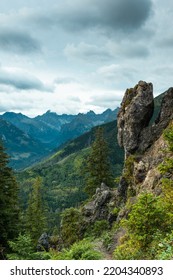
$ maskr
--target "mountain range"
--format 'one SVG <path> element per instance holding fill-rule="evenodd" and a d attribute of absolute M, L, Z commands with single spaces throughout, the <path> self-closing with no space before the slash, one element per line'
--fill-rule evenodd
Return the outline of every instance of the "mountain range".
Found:
<path fill-rule="evenodd" d="M 97 114 L 91 111 L 85 114 L 80 113 L 76 115 L 71 115 L 65 114 L 59 115 L 53 112 L 49 111 L 42 115 L 37 116 L 33 118 L 28 117 L 20 113 L 7 112 L 0 116 L 0 138 L 3 142 L 8 154 L 10 155 L 10 165 L 15 169 L 23 169 L 47 156 L 54 150 L 64 143 L 79 136 L 88 131 L 93 127 L 116 119 L 118 108 L 114 110 L 108 109 L 101 114 Z"/>
<path fill-rule="evenodd" d="M 45 188 L 44 192 L 49 206 L 52 210 L 51 214 L 56 216 L 51 220 L 58 224 L 60 214 L 64 208 L 74 207 L 79 204 L 86 198 L 84 190 L 85 185 L 85 181 L 83 169 L 91 148 L 91 144 L 94 140 L 96 130 L 98 126 L 95 126 L 89 131 L 75 138 L 68 141 L 61 145 L 49 156 L 32 166 L 26 169 L 18 174 L 18 181 L 20 181 L 21 189 L 21 197 L 24 198 L 24 204 L 26 204 L 30 185 L 29 181 L 31 177 L 35 178 L 40 175 L 43 180 L 43 184 Z M 124 158 L 124 150 L 119 147 L 117 139 L 118 130 L 117 125 L 117 120 L 115 120 L 101 125 L 103 129 L 105 139 L 108 145 L 112 172 L 116 179 L 121 173 L 123 168 Z M 151 124 L 153 123 L 159 112 L 163 96 L 163 94 L 155 98 L 154 101 L 155 105 Z"/>

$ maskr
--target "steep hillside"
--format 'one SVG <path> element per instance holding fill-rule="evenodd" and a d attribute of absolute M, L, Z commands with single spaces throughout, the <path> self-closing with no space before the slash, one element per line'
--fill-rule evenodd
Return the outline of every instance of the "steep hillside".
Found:
<path fill-rule="evenodd" d="M 30 136 L 19 129 L 15 126 L 8 122 L 0 118 L 0 138 L 3 142 L 3 143 L 7 150 L 7 152 L 10 156 L 10 165 L 15 169 L 24 168 L 28 166 L 28 164 L 32 164 L 39 160 L 48 153 L 47 149 L 43 144 L 36 140 L 31 138 Z"/>
<path fill-rule="evenodd" d="M 27 197 L 25 193 L 29 190 L 26 190 L 26 182 L 29 178 L 39 176 L 43 177 L 43 184 L 45 187 L 46 200 L 47 200 L 49 207 L 54 212 L 60 214 L 64 208 L 73 207 L 81 203 L 86 197 L 84 190 L 85 185 L 84 170 L 86 159 L 90 151 L 90 146 L 94 139 L 97 127 L 94 127 L 90 132 L 86 133 L 79 137 L 71 141 L 60 147 L 52 156 L 19 174 L 19 180 L 22 186 L 22 197 L 25 197 L 25 204 Z M 110 159 L 114 177 L 120 176 L 122 170 L 124 154 L 123 150 L 119 148 L 116 138 L 117 132 L 117 128 L 116 121 L 115 121 L 102 125 L 104 132 L 105 138 L 108 144 L 110 153 Z"/>
<path fill-rule="evenodd" d="M 62 141 L 64 142 L 67 140 L 72 139 L 82 134 L 87 131 L 89 131 L 92 127 L 115 120 L 117 116 L 118 110 L 118 108 L 113 111 L 109 109 L 108 109 L 104 112 L 101 114 L 96 114 L 92 111 L 88 112 L 89 113 L 83 114 L 79 113 L 72 121 L 70 124 L 67 124 L 63 126 L 61 130 L 62 136 L 64 140 Z"/>
<path fill-rule="evenodd" d="M 62 210 L 62 209 L 77 205 L 86 198 L 86 194 L 83 191 L 85 184 L 83 168 L 84 168 L 86 159 L 90 151 L 90 146 L 94 139 L 95 132 L 98 127 L 94 127 L 88 132 L 60 146 L 52 155 L 31 168 L 25 170 L 19 177 L 22 182 L 22 194 L 25 198 L 25 204 L 27 196 L 24 195 L 26 183 L 25 182 L 31 177 L 41 176 L 43 179 L 43 183 L 46 189 L 46 199 L 48 202 L 50 208 L 56 213 L 58 204 L 59 214 Z M 117 128 L 117 121 L 113 121 L 103 125 L 105 138 L 108 144 L 110 152 L 110 159 L 114 178 L 120 176 L 122 170 L 124 157 L 123 149 L 120 149 L 117 140 L 118 129 Z M 160 96 L 156 98 L 154 111 L 155 116 L 158 113 L 161 103 L 162 98 Z M 89 112 L 88 115 L 93 115 L 97 118 L 93 112 Z M 104 113 L 109 115 L 109 111 Z M 75 123 L 75 118 L 72 122 Z M 78 115 L 79 119 L 80 115 Z"/>

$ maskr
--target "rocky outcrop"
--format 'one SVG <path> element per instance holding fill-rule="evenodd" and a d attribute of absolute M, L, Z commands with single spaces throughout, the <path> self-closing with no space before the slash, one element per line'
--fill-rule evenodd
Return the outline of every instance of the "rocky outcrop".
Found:
<path fill-rule="evenodd" d="M 37 251 L 44 251 L 44 250 L 48 251 L 50 246 L 49 243 L 49 237 L 47 233 L 43 233 L 40 237 L 38 241 L 37 247 Z"/>
<path fill-rule="evenodd" d="M 120 146 L 124 148 L 126 157 L 137 152 L 140 153 L 144 153 L 161 135 L 163 131 L 167 126 L 173 117 L 173 87 L 164 93 L 164 96 L 162 101 L 160 113 L 155 121 L 155 123 L 149 126 L 150 121 L 154 110 L 153 87 L 151 83 L 140 81 L 135 87 L 131 89 L 127 89 L 124 96 L 118 116 L 117 122 L 118 128 L 118 141 Z"/>
<path fill-rule="evenodd" d="M 91 224 L 95 222 L 96 221 L 103 220 L 107 220 L 111 223 L 117 218 L 112 216 L 114 215 L 110 213 L 111 204 L 115 201 L 115 194 L 116 194 L 115 190 L 111 190 L 108 186 L 106 186 L 103 182 L 100 187 L 101 188 L 97 188 L 96 193 L 91 201 L 84 205 L 82 211 L 85 218 L 85 220 L 87 224 Z"/>
<path fill-rule="evenodd" d="M 147 83 L 140 81 L 136 87 L 126 90 L 117 119 L 118 131 L 118 141 L 120 146 L 124 148 L 126 156 L 133 153 L 138 149 L 140 140 L 140 135 L 142 130 L 147 127 L 152 116 L 154 109 L 153 91 L 153 87 L 151 83 Z"/>
<path fill-rule="evenodd" d="M 163 132 L 163 131 L 168 125 L 173 118 L 173 88 L 170 88 L 165 92 L 163 97 L 160 111 L 158 116 L 155 121 L 153 125 L 146 128 L 141 131 L 139 142 L 139 146 L 138 150 L 142 152 L 145 152 L 147 149 L 149 147 L 160 137 Z"/>
<path fill-rule="evenodd" d="M 152 84 L 140 81 L 133 89 L 128 89 L 125 93 L 118 116 L 117 124 L 118 126 L 118 141 L 120 146 L 124 147 L 125 153 L 125 161 L 123 173 L 120 182 L 118 190 L 118 196 L 121 197 L 121 201 L 126 201 L 127 197 L 135 196 L 136 194 L 145 189 L 159 193 L 160 191 L 159 187 L 162 177 L 158 170 L 158 165 L 164 161 L 165 156 L 169 157 L 167 149 L 167 144 L 162 135 L 165 128 L 170 124 L 173 119 L 173 88 L 168 89 L 163 95 L 160 111 L 158 116 L 153 124 L 149 124 L 153 113 L 154 106 L 153 97 L 153 89 Z"/>

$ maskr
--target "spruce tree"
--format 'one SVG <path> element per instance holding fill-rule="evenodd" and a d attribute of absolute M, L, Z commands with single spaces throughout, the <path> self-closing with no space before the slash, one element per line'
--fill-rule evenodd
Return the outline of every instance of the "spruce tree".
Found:
<path fill-rule="evenodd" d="M 8 245 L 8 241 L 13 239 L 13 238 L 17 237 L 18 231 L 18 223 L 19 225 L 18 216 L 19 212 L 18 203 L 18 186 L 15 179 L 12 169 L 8 166 L 8 156 L 4 150 L 3 146 L 0 142 L 0 243 L 1 253 Z"/>
<path fill-rule="evenodd" d="M 29 197 L 27 210 L 26 211 L 26 223 L 27 233 L 29 233 L 32 239 L 36 246 L 38 240 L 40 236 L 46 229 L 46 212 L 44 208 L 42 194 L 42 179 L 39 177 L 37 177 L 34 182 L 32 190 Z"/>
<path fill-rule="evenodd" d="M 85 191 L 91 196 L 93 195 L 98 187 L 100 187 L 101 183 L 104 183 L 110 187 L 114 186 L 113 185 L 113 177 L 111 173 L 109 158 L 108 148 L 106 140 L 104 139 L 103 128 L 99 127 L 96 131 L 95 138 L 95 140 L 92 145 L 90 154 L 87 159 L 86 166 L 86 186 Z"/>

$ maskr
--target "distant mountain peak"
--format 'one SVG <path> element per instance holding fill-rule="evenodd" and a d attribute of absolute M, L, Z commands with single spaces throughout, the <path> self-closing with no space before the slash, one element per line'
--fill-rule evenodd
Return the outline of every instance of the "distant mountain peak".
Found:
<path fill-rule="evenodd" d="M 86 115 L 91 116 L 95 116 L 96 115 L 94 111 L 92 110 L 90 110 L 90 111 L 86 113 Z"/>
<path fill-rule="evenodd" d="M 51 115 L 49 114 L 53 115 L 57 115 L 57 113 L 55 112 L 50 111 L 52 110 L 47 110 L 46 113 L 42 114 L 45 115 Z"/>

